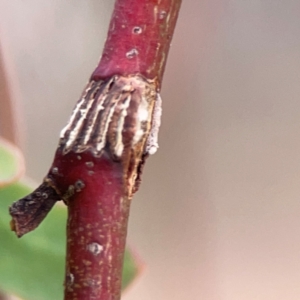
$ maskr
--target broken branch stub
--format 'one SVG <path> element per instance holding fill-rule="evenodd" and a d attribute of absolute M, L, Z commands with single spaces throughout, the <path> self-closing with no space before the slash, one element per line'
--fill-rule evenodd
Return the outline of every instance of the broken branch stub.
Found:
<path fill-rule="evenodd" d="M 20 237 L 28 232 L 33 230 L 40 224 L 57 201 L 59 201 L 61 198 L 54 188 L 51 186 L 50 182 L 46 180 L 31 194 L 13 203 L 10 208 L 9 211 L 12 217 L 11 225 L 11 229 L 16 232 L 17 236 Z"/>

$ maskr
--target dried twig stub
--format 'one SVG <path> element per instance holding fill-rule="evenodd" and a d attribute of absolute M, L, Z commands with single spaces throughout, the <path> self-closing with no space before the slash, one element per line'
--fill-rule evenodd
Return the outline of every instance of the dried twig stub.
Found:
<path fill-rule="evenodd" d="M 33 230 L 40 224 L 57 201 L 61 200 L 61 197 L 56 191 L 49 183 L 50 182 L 45 181 L 31 194 L 17 201 L 12 204 L 9 210 L 12 217 L 11 225 L 11 229 L 16 232 L 17 236 L 20 237 L 28 232 Z"/>

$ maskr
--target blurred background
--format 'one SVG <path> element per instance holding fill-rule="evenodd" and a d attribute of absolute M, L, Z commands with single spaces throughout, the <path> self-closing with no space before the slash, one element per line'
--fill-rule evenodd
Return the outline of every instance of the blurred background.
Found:
<path fill-rule="evenodd" d="M 138 252 L 146 264 L 144 273 L 124 296 L 123 300 L 179 300 L 183 299 L 202 300 L 298 300 L 300 296 L 300 66 L 300 2 L 296 0 L 197 0 L 184 0 L 168 60 L 162 92 L 163 102 L 163 119 L 159 138 L 160 150 L 149 159 L 144 172 L 142 185 L 133 202 L 129 227 L 128 241 Z M 25 154 L 28 175 L 39 182 L 46 173 L 51 163 L 61 129 L 66 124 L 73 107 L 98 60 L 103 46 L 114 0 L 87 0 L 83 1 L 59 0 L 0 0 L 0 24 L 2 48 L 14 75 L 14 92 L 19 103 L 18 122 L 20 133 L 17 139 Z"/>

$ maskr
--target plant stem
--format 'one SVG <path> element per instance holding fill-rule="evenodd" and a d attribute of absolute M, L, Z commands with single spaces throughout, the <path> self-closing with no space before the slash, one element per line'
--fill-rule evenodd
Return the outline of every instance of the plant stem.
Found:
<path fill-rule="evenodd" d="M 65 288 L 65 300 L 76 299 L 120 299 L 122 266 L 125 246 L 129 209 L 132 195 L 136 188 L 136 181 L 140 167 L 145 155 L 144 149 L 150 128 L 152 112 L 156 99 L 152 85 L 143 86 L 146 82 L 141 78 L 135 76 L 131 78 L 115 77 L 111 80 L 100 84 L 99 101 L 106 103 L 102 117 L 111 114 L 111 120 L 105 121 L 102 128 L 95 126 L 85 144 L 80 140 L 81 136 L 87 137 L 91 127 L 89 126 L 77 135 L 74 139 L 74 143 L 69 146 L 64 141 L 64 137 L 69 142 L 78 122 L 70 123 L 62 140 L 61 146 L 56 155 L 53 167 L 57 174 L 49 176 L 50 179 L 60 191 L 64 190 L 67 197 L 63 197 L 68 204 L 67 245 L 67 258 Z M 150 111 L 148 118 L 144 120 L 143 129 L 137 119 L 140 107 L 145 107 L 146 111 Z M 106 148 L 97 150 L 98 141 L 93 146 L 93 139 L 104 137 L 107 124 L 106 143 Z M 86 115 L 86 124 L 91 123 L 95 117 L 93 108 Z M 89 147 L 92 143 L 92 150 L 82 152 L 74 149 Z M 94 103 L 94 96 L 87 95 L 84 102 L 89 102 L 89 96 Z M 92 86 L 92 90 L 97 88 Z"/>
<path fill-rule="evenodd" d="M 41 187 L 30 195 L 13 204 L 10 211 L 13 218 L 12 227 L 19 236 L 37 227 L 56 200 L 61 199 L 68 205 L 67 240 L 67 254 L 65 288 L 65 300 L 85 300 L 89 299 L 116 300 L 120 299 L 122 266 L 126 239 L 127 227 L 131 199 L 140 182 L 142 168 L 148 155 L 155 153 L 161 112 L 159 91 L 171 39 L 180 7 L 181 0 L 117 0 L 110 25 L 108 36 L 101 59 L 73 112 L 69 122 L 63 130 L 53 164 Z M 29 212 L 33 204 L 34 210 Z"/>
<path fill-rule="evenodd" d="M 56 156 L 57 165 L 67 179 L 63 184 L 71 187 L 73 183 L 75 196 L 68 201 L 67 246 L 67 258 L 65 288 L 65 299 L 118 299 L 121 288 L 121 274 L 123 259 L 123 253 L 125 246 L 126 232 L 130 201 L 123 192 L 122 164 L 113 161 L 104 154 L 99 158 L 89 153 L 82 153 L 80 163 L 70 172 L 69 160 L 78 160 L 77 155 L 69 153 L 62 161 L 60 155 Z"/>
<path fill-rule="evenodd" d="M 103 79 L 108 78 L 116 74 L 127 75 L 139 73 L 149 79 L 156 79 L 159 86 L 160 85 L 164 70 L 169 49 L 179 11 L 181 0 L 117 0 L 109 27 L 108 36 L 102 56 L 98 66 L 92 75 L 92 79 Z"/>

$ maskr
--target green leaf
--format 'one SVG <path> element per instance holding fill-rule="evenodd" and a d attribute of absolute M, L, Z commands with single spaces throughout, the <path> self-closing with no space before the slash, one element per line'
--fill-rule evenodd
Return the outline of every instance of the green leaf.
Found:
<path fill-rule="evenodd" d="M 43 222 L 36 230 L 19 239 L 15 235 L 9 228 L 10 217 L 8 213 L 8 208 L 12 202 L 28 194 L 32 191 L 26 184 L 19 182 L 7 187 L 0 189 L 0 235 L 1 239 L 0 246 L 0 288 L 5 292 L 14 294 L 26 300 L 50 300 L 63 298 L 63 288 L 65 257 L 65 245 L 66 209 L 62 206 L 56 205 Z M 138 274 L 138 264 L 131 252 L 127 250 L 125 257 L 123 273 L 123 287 L 127 287 Z"/>
<path fill-rule="evenodd" d="M 22 173 L 24 169 L 23 157 L 22 156 L 19 150 L 11 144 L 4 140 L 5 139 L 0 138 L 0 186 L 3 186 L 8 184 L 16 180 Z"/>
<path fill-rule="evenodd" d="M 141 268 L 140 269 L 141 264 L 136 257 L 133 252 L 128 249 L 126 249 L 124 259 L 123 270 L 122 285 L 122 289 L 125 290 L 134 280 L 140 272 Z"/>

